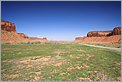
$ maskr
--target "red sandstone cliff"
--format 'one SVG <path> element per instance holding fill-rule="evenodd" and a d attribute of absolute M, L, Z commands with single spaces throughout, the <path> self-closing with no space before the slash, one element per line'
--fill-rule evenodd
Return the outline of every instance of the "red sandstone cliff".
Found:
<path fill-rule="evenodd" d="M 16 28 L 14 23 L 8 22 L 10 21 L 1 20 L 1 30 L 4 31 L 12 32 L 16 32 Z"/>
<path fill-rule="evenodd" d="M 88 32 L 87 37 L 98 37 L 107 36 L 111 36 L 113 31 L 90 31 L 92 32 Z"/>
<path fill-rule="evenodd" d="M 108 31 L 92 31 L 87 33 L 87 37 L 99 37 L 108 36 L 117 35 L 121 35 L 121 27 L 116 27 L 112 30 Z"/>
<path fill-rule="evenodd" d="M 110 44 L 119 43 L 120 45 L 121 41 L 121 27 L 115 27 L 113 30 L 109 31 L 92 31 L 87 33 L 87 36 L 83 37 L 77 37 L 75 38 L 75 42 L 89 43 L 98 43 L 102 44 L 102 43 L 106 44 Z"/>
<path fill-rule="evenodd" d="M 1 31 L 2 29 L 1 34 L 1 41 L 5 43 L 14 43 L 18 42 L 16 43 L 21 42 L 38 42 L 36 41 L 43 42 L 48 42 L 47 38 L 35 38 L 31 39 L 33 38 L 27 36 L 26 34 L 22 33 L 18 33 L 16 32 L 16 28 L 15 24 L 8 21 L 2 20 L 1 21 Z"/>
<path fill-rule="evenodd" d="M 121 27 L 115 27 L 113 30 L 113 35 L 121 35 Z"/>

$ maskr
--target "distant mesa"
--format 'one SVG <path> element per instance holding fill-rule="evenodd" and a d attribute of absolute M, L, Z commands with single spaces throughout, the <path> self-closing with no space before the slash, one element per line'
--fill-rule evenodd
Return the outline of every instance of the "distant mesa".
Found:
<path fill-rule="evenodd" d="M 25 38 L 29 38 L 26 34 L 22 33 L 18 33 L 19 36 Z"/>
<path fill-rule="evenodd" d="M 112 30 L 108 31 L 92 31 L 87 33 L 87 37 L 101 37 L 106 36 L 119 35 L 121 34 L 121 27 L 116 27 Z"/>
<path fill-rule="evenodd" d="M 48 39 L 47 38 L 43 38 L 33 37 L 29 37 L 29 40 L 32 42 L 36 42 L 34 41 L 40 42 L 38 41 L 44 42 L 48 42 Z"/>
<path fill-rule="evenodd" d="M 112 31 L 92 31 L 87 33 L 87 37 L 100 37 L 107 36 L 111 36 L 112 35 Z"/>
<path fill-rule="evenodd" d="M 106 31 L 91 31 L 87 33 L 87 36 L 81 37 L 77 37 L 75 38 L 75 42 L 89 43 L 97 43 L 104 44 L 102 43 L 107 44 L 121 43 L 121 27 L 116 27 L 112 30 Z"/>
<path fill-rule="evenodd" d="M 120 45 L 121 41 L 121 27 L 116 27 L 112 30 L 104 31 L 91 31 L 87 33 L 87 36 L 81 37 L 77 37 L 75 38 L 75 42 L 90 43 L 99 43 L 104 44 L 102 43 L 107 44 L 112 44 L 119 43 Z M 1 41 L 5 43 L 12 43 L 27 42 L 48 42 L 48 39 L 46 38 L 30 37 L 23 33 L 18 33 L 16 32 L 16 28 L 15 24 L 5 20 L 1 20 L 1 31 L 2 29 L 1 34 Z"/>
<path fill-rule="evenodd" d="M 1 21 L 1 31 L 2 29 L 1 34 L 1 41 L 4 43 L 13 43 L 26 42 L 48 42 L 48 39 L 46 38 L 41 38 L 35 37 L 37 38 L 27 36 L 26 34 L 22 33 L 18 33 L 16 32 L 16 28 L 15 24 L 8 21 L 2 20 Z"/>

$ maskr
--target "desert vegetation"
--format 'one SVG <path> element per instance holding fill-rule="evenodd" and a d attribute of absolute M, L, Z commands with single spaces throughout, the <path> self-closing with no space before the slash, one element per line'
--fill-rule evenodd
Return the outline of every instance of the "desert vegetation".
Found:
<path fill-rule="evenodd" d="M 120 81 L 121 75 L 121 20 L 120 22 L 121 14 L 121 1 L 18 1 L 20 2 L 15 1 L 9 2 L 11 1 L 1 1 L 1 31 L 1 80 L 4 81 L 103 81 L 101 82 L 108 81 Z"/>
<path fill-rule="evenodd" d="M 80 45 L 77 43 L 71 42 L 71 43 L 53 42 L 39 43 L 41 42 L 33 43 L 35 42 L 31 43 L 2 43 L 1 49 L 1 79 L 4 81 L 41 81 L 39 80 L 45 81 L 43 80 L 49 81 L 47 80 L 66 81 L 74 80 L 77 81 L 106 81 L 120 81 L 120 79 L 121 69 L 120 71 L 121 66 L 120 61 L 121 63 L 121 53 L 118 51 L 111 50 L 99 48 L 92 47 Z"/>

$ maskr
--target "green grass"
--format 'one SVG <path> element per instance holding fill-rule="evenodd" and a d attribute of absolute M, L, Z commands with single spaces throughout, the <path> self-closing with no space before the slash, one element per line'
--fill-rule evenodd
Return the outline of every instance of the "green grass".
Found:
<path fill-rule="evenodd" d="M 92 81 L 110 80 L 114 81 L 112 80 L 118 81 L 120 77 L 120 72 L 121 53 L 116 51 L 98 48 L 85 46 L 82 46 L 76 43 L 65 43 L 67 44 L 59 43 L 41 43 L 31 44 L 25 43 L 27 44 L 21 43 L 23 44 L 2 44 L 1 49 L 2 47 L 1 58 L 1 79 L 5 81 L 9 80 L 10 81 L 22 81 L 20 80 L 27 81 L 46 80 L 54 80 L 58 81 L 63 80 L 61 81 L 68 80 L 78 80 L 87 81 L 94 80 Z"/>

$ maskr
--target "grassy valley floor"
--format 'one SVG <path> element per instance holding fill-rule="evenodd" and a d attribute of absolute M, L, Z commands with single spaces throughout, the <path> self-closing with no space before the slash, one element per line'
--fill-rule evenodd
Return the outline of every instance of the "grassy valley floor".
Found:
<path fill-rule="evenodd" d="M 52 43 L 48 42 L 50 43 L 39 43 L 35 44 L 30 43 L 14 44 L 2 44 L 1 47 L 1 79 L 4 81 L 35 81 L 44 80 L 48 81 L 48 80 L 52 81 L 53 80 L 60 81 L 60 80 L 64 81 L 68 81 L 72 80 L 76 81 L 100 81 L 104 80 L 115 81 L 119 81 L 121 76 L 121 53 L 117 51 L 99 48 L 91 47 L 74 43 Z"/>

